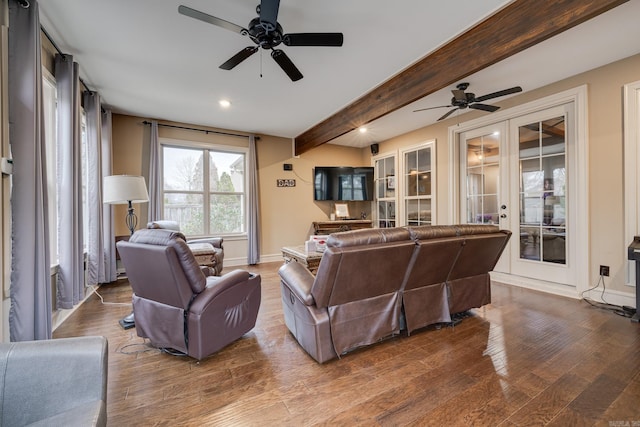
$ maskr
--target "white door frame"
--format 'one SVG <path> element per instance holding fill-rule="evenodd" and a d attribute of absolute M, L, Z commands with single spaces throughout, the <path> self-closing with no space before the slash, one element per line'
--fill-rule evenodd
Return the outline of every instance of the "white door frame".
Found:
<path fill-rule="evenodd" d="M 634 236 L 640 234 L 640 173 L 638 169 L 640 162 L 640 80 L 624 85 L 624 92 L 624 176 L 625 234 L 625 242 L 631 242 Z M 635 262 L 627 261 L 627 272 L 625 280 L 626 286 L 635 287 Z M 627 250 L 625 246 L 623 259 L 627 259 Z M 630 299 L 633 300 L 633 294 Z"/>
<path fill-rule="evenodd" d="M 588 140 L 588 112 L 587 86 L 583 85 L 562 92 L 514 107 L 483 116 L 479 118 L 451 126 L 448 130 L 448 139 L 450 166 L 449 175 L 449 186 L 452 190 L 448 208 L 449 223 L 459 223 L 460 169 L 459 134 L 476 128 L 511 119 L 538 111 L 573 102 L 575 118 L 574 126 L 575 138 L 576 173 L 577 181 L 574 187 L 576 194 L 576 211 L 579 212 L 573 244 L 575 249 L 576 268 L 575 281 L 572 286 L 522 277 L 510 274 L 492 273 L 492 277 L 502 282 L 579 299 L 581 293 L 589 288 L 590 278 L 589 205 Z"/>

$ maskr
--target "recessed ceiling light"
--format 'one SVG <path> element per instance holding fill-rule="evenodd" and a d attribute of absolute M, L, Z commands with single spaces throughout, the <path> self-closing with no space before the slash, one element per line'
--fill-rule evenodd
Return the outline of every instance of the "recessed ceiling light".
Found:
<path fill-rule="evenodd" d="M 359 128 L 359 132 L 362 133 L 366 133 L 368 129 L 364 126 L 362 126 Z"/>
<path fill-rule="evenodd" d="M 223 108 L 229 108 L 231 104 L 231 102 L 229 100 L 223 99 L 219 101 L 219 105 Z"/>

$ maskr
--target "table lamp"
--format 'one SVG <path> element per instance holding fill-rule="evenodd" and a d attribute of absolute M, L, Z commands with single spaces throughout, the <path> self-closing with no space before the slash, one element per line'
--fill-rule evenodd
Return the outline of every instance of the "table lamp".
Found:
<path fill-rule="evenodd" d="M 134 233 L 138 221 L 131 203 L 141 203 L 148 202 L 148 193 L 144 178 L 143 176 L 120 175 L 104 176 L 103 187 L 103 203 L 110 204 L 128 204 L 128 212 L 126 218 L 126 223 L 131 235 Z"/>

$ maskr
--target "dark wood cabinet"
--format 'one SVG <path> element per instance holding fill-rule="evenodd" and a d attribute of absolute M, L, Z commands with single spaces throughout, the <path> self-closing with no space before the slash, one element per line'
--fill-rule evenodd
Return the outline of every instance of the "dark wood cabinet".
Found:
<path fill-rule="evenodd" d="M 336 220 L 334 221 L 325 221 L 313 222 L 314 234 L 319 235 L 331 234 L 332 233 L 346 231 L 361 229 L 372 228 L 372 220 Z"/>

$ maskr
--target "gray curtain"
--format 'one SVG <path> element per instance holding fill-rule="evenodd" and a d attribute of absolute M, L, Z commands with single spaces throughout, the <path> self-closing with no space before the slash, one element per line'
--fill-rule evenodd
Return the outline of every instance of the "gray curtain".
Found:
<path fill-rule="evenodd" d="M 57 308 L 72 309 L 84 296 L 83 223 L 82 172 L 82 150 L 80 133 L 81 121 L 78 64 L 74 62 L 72 55 L 56 55 L 55 72 L 57 87 L 57 151 L 58 239 L 59 268 L 57 278 Z"/>
<path fill-rule="evenodd" d="M 102 144 L 101 105 L 99 93 L 91 91 L 84 91 L 84 103 L 86 118 L 87 155 L 87 200 L 88 230 L 87 253 L 87 281 L 89 285 L 95 285 L 106 282 L 106 256 L 104 248 L 102 188 L 103 173 L 102 152 Z"/>
<path fill-rule="evenodd" d="M 100 200 L 103 211 L 103 217 L 102 229 L 105 265 L 105 273 L 104 282 L 112 282 L 117 280 L 117 275 L 115 247 L 115 230 L 114 225 L 113 210 L 111 205 L 105 204 Z M 102 112 L 101 135 L 102 171 L 103 177 L 112 175 L 112 114 L 110 110 L 105 110 Z M 100 185 L 102 185 L 102 178 L 100 178 Z"/>
<path fill-rule="evenodd" d="M 247 260 L 250 265 L 259 263 L 260 259 L 260 248 L 259 244 L 260 226 L 259 220 L 260 216 L 259 207 L 259 195 L 256 144 L 255 135 L 249 136 L 249 155 L 248 176 L 249 180 L 248 209 L 248 253 Z"/>
<path fill-rule="evenodd" d="M 160 147 L 158 137 L 158 123 L 156 120 L 152 120 L 150 133 L 149 154 L 150 159 L 149 164 L 149 173 L 148 177 L 149 189 L 148 220 L 151 221 L 164 219 L 164 215 L 162 211 L 162 193 L 161 184 L 162 180 L 160 174 Z"/>
<path fill-rule="evenodd" d="M 9 67 L 8 71 L 10 140 L 14 166 L 11 201 L 12 229 L 11 236 L 12 242 L 10 292 L 11 305 L 9 315 L 10 340 L 15 341 L 49 339 L 52 335 L 52 301 L 50 281 L 49 228 L 48 220 L 44 127 L 42 92 L 40 30 L 38 4 L 36 0 L 31 0 L 29 8 L 24 8 L 14 1 L 9 1 Z"/>

